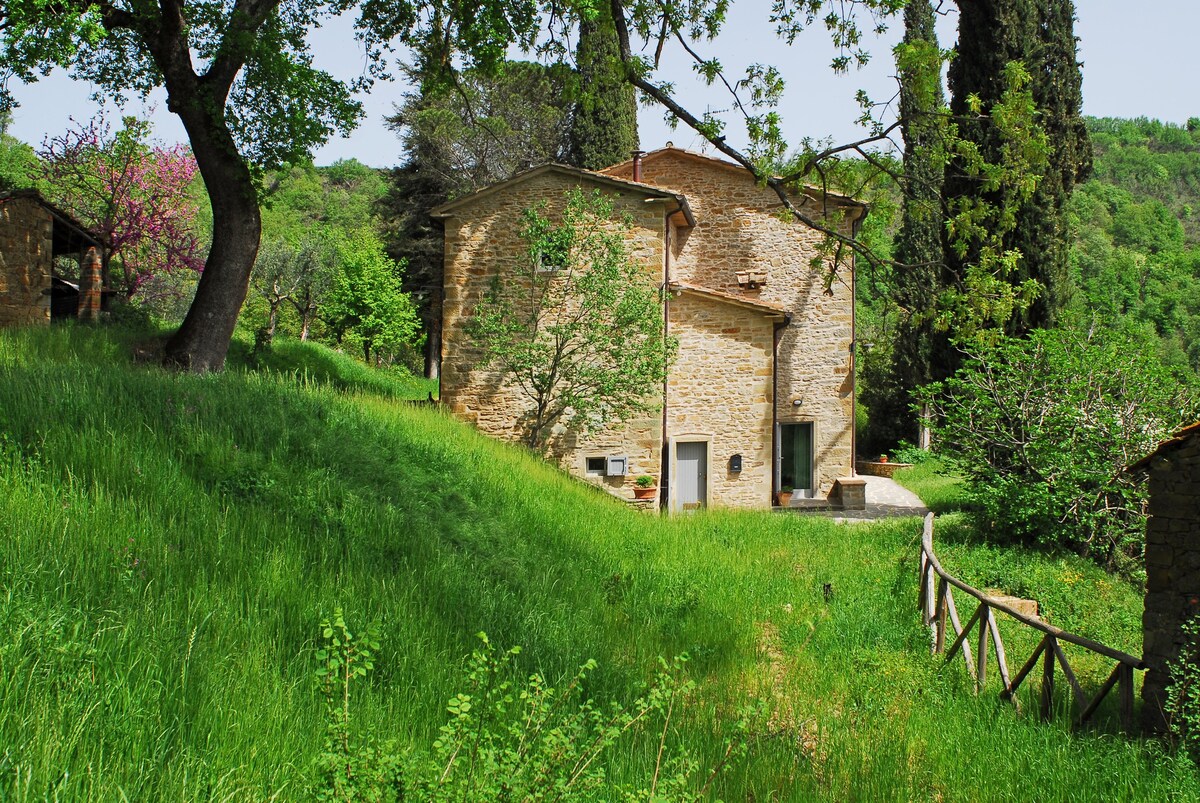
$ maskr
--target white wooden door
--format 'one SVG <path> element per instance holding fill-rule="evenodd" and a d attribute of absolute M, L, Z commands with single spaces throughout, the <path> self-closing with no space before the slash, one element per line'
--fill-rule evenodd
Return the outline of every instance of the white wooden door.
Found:
<path fill-rule="evenodd" d="M 681 510 L 694 510 L 706 506 L 707 482 L 707 442 L 683 442 L 677 444 L 676 458 L 677 480 L 676 493 L 677 507 Z"/>

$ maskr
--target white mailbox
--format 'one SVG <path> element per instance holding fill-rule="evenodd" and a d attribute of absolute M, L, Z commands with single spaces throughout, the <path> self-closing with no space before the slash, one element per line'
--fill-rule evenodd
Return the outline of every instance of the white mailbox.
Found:
<path fill-rule="evenodd" d="M 606 476 L 626 476 L 628 473 L 628 456 L 608 456 L 606 460 Z"/>

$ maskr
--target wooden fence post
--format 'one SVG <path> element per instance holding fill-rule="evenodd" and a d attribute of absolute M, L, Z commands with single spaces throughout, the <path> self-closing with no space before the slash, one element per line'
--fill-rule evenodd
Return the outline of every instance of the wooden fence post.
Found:
<path fill-rule="evenodd" d="M 1041 691 L 1041 715 L 1043 719 L 1048 721 L 1052 714 L 1055 656 L 1056 639 L 1048 633 L 1044 639 L 1045 648 L 1043 659 L 1043 675 Z"/>
<path fill-rule="evenodd" d="M 985 686 L 987 661 L 989 628 L 989 621 L 992 615 L 990 607 L 985 603 L 980 603 L 981 615 L 979 621 L 978 645 L 976 659 L 976 686 L 977 692 L 982 692 Z"/>
<path fill-rule="evenodd" d="M 1133 667 L 1123 662 L 1118 667 L 1118 674 L 1119 716 L 1122 729 L 1127 733 L 1131 733 L 1133 729 L 1133 704 L 1134 700 L 1133 683 Z"/>

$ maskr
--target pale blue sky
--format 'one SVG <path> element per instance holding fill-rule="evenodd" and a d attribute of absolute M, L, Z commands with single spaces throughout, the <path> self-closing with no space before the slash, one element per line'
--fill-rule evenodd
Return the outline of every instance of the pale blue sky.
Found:
<path fill-rule="evenodd" d="M 1200 47 L 1195 42 L 1200 26 L 1200 3 L 1195 0 L 1158 0 L 1152 10 L 1135 11 L 1127 0 L 1076 0 L 1081 59 L 1084 65 L 1084 112 L 1094 116 L 1152 117 L 1178 123 L 1200 115 Z M 824 30 L 810 30 L 789 47 L 775 37 L 766 16 L 770 0 L 735 0 L 727 27 L 715 42 L 706 44 L 702 54 L 719 56 L 735 79 L 751 63 L 775 64 L 789 83 L 781 111 L 790 143 L 806 137 L 846 140 L 862 136 L 854 121 L 860 112 L 853 98 L 857 89 L 865 88 L 875 100 L 885 100 L 894 94 L 893 67 L 889 51 L 900 25 L 881 40 L 867 42 L 875 57 L 867 68 L 836 77 L 827 67 L 833 54 Z M 90 88 L 57 73 L 34 85 L 13 87 L 19 103 L 10 133 L 35 144 L 66 129 L 69 116 L 86 117 L 95 107 L 88 99 Z M 315 155 L 320 165 L 351 156 L 374 166 L 391 166 L 399 159 L 398 140 L 381 122 L 404 91 L 403 85 L 381 83 L 365 101 L 367 117 L 351 137 L 334 139 Z M 317 64 L 341 77 L 350 77 L 362 70 L 362 58 L 347 24 L 336 22 L 317 31 L 312 39 Z M 728 96 L 695 80 L 681 51 L 666 52 L 659 78 L 675 82 L 684 105 L 696 112 L 729 108 Z M 644 108 L 640 114 L 642 147 L 652 150 L 669 140 L 680 146 L 701 148 L 700 138 L 683 128 L 670 131 L 659 108 Z M 158 138 L 170 142 L 185 139 L 181 126 L 165 109 L 165 102 L 159 95 L 155 117 Z M 957 15 L 951 2 L 945 4 L 949 12 L 940 24 L 944 47 L 953 40 Z M 728 141 L 742 146 L 744 134 L 731 127 Z M 141 103 L 135 100 L 128 109 L 141 113 Z"/>

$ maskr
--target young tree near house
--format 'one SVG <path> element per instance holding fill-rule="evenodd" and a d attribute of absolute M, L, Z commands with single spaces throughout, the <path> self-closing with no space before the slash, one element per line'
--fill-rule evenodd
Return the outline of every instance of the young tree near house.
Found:
<path fill-rule="evenodd" d="M 198 169 L 190 153 L 182 146 L 148 145 L 149 123 L 132 117 L 123 118 L 122 128 L 114 133 L 102 114 L 57 137 L 47 139 L 40 152 L 40 181 L 49 200 L 96 232 L 104 247 L 103 266 L 105 275 L 130 297 L 153 275 L 181 268 L 194 271 L 202 270 L 201 242 L 197 224 L 198 208 L 189 191 Z"/>
<path fill-rule="evenodd" d="M 664 336 L 661 299 L 651 277 L 630 257 L 619 227 L 628 223 L 615 219 L 611 200 L 599 192 L 588 195 L 577 189 L 567 192 L 560 220 L 552 220 L 545 205 L 524 211 L 521 234 L 528 247 L 513 276 L 495 276 L 490 290 L 469 321 L 468 332 L 483 354 L 482 365 L 496 365 L 530 406 L 524 418 L 525 442 L 534 450 L 543 451 L 556 425 L 585 431 L 655 409 L 659 392 L 676 349 L 674 341 Z"/>
<path fill-rule="evenodd" d="M 180 117 L 208 191 L 213 215 L 213 241 L 194 301 L 182 325 L 166 345 L 166 361 L 196 371 L 221 369 L 247 288 L 261 233 L 256 170 L 299 161 L 335 131 L 347 132 L 363 113 L 351 92 L 385 73 L 389 42 L 436 43 L 465 52 L 467 64 L 498 62 L 512 42 L 530 46 L 536 29 L 536 4 L 511 0 L 481 0 L 466 7 L 405 0 L 168 0 L 152 4 L 113 0 L 10 0 L 0 7 L 0 75 L 31 82 L 57 65 L 115 97 L 165 87 L 169 109 Z M 311 27 L 357 7 L 360 11 L 356 28 L 366 54 L 366 74 L 351 86 L 313 67 L 306 37 Z M 5 80 L 0 80 L 0 112 L 13 102 Z"/>

